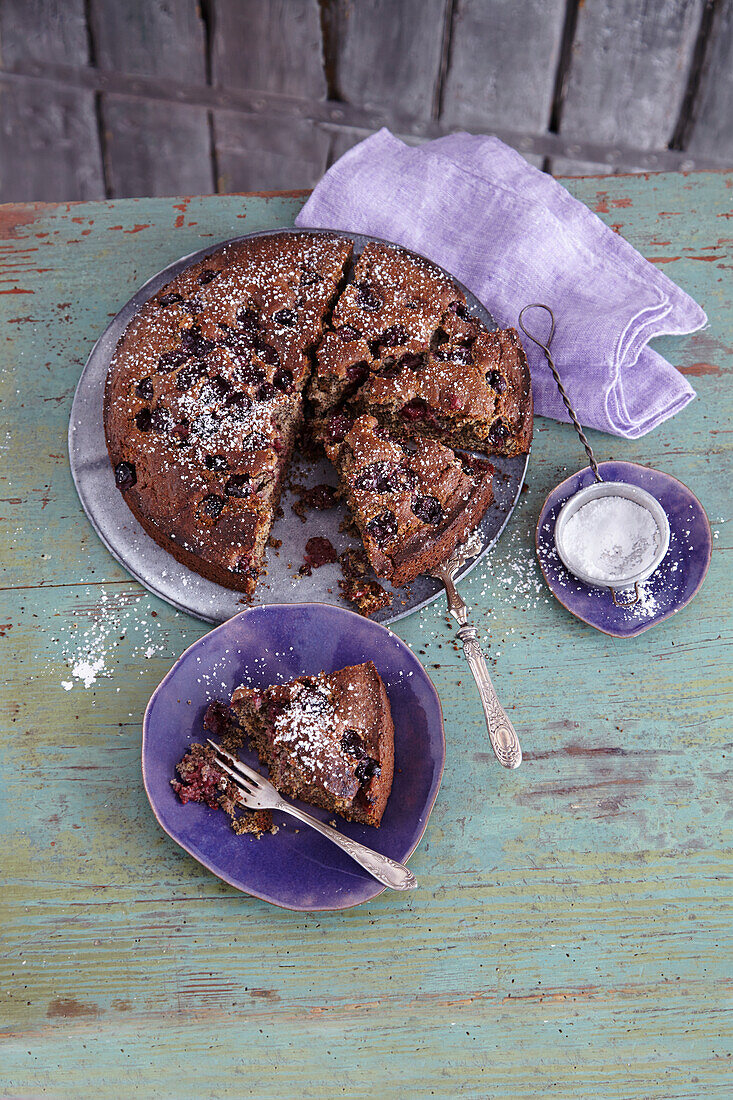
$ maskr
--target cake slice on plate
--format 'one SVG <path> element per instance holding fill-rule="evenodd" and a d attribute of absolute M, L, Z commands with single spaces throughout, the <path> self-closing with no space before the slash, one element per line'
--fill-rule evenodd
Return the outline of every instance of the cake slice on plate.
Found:
<path fill-rule="evenodd" d="M 370 661 L 328 674 L 301 677 L 283 685 L 274 685 L 262 691 L 243 686 L 235 689 L 230 708 L 262 763 L 268 767 L 270 779 L 281 794 L 301 799 L 352 820 L 375 826 L 379 825 L 391 790 L 394 758 L 394 730 L 387 692 L 374 664 Z"/>
<path fill-rule="evenodd" d="M 360 416 L 345 430 L 341 442 L 327 444 L 327 453 L 337 468 L 344 493 L 374 571 L 399 586 L 436 567 L 477 527 L 492 499 L 492 468 L 489 463 L 466 457 L 460 458 L 449 448 L 431 439 L 421 439 L 418 443 L 398 437 L 371 416 Z"/>
<path fill-rule="evenodd" d="M 303 677 L 259 691 L 242 685 L 235 690 L 230 704 L 214 701 L 208 706 L 203 723 L 225 749 L 235 755 L 248 743 L 269 771 L 269 778 L 281 794 L 306 801 L 354 821 L 375 826 L 380 824 L 392 786 L 394 759 L 394 730 L 387 691 L 372 661 L 329 673 Z M 222 808 L 231 816 L 234 831 L 260 834 L 272 827 L 269 811 L 248 811 L 237 804 L 236 789 L 216 763 L 214 748 L 193 743 L 176 769 L 179 778 L 171 781 L 182 802 L 197 801 Z"/>

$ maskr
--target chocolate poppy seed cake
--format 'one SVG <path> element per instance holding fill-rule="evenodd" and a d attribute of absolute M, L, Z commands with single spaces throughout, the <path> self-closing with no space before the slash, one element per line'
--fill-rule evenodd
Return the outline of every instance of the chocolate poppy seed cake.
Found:
<path fill-rule="evenodd" d="M 397 247 L 370 242 L 364 248 L 354 269 L 352 280 L 342 291 L 332 313 L 329 330 L 325 333 L 316 353 L 316 369 L 308 389 L 308 396 L 318 417 L 322 415 L 357 389 L 377 363 L 407 359 L 427 350 L 444 314 L 451 304 L 463 311 L 465 296 L 456 283 L 439 268 L 426 259 Z"/>
<path fill-rule="evenodd" d="M 393 435 L 373 417 L 361 416 L 354 422 L 341 443 L 328 445 L 327 452 L 337 467 L 351 512 L 359 529 L 369 560 L 377 575 L 389 578 L 392 584 L 400 587 L 444 561 L 479 523 L 492 499 L 492 468 L 487 462 L 461 461 L 452 450 L 433 440 L 423 438 L 418 446 Z"/>
<path fill-rule="evenodd" d="M 255 591 L 288 464 L 305 416 L 310 423 L 306 438 L 329 451 L 348 491 L 346 451 L 338 450 L 358 417 L 369 414 L 390 433 L 379 445 L 398 446 L 398 436 L 506 455 L 527 452 L 532 437 L 532 399 L 526 359 L 514 329 L 493 333 L 468 312 L 462 289 L 434 263 L 396 246 L 369 242 L 349 275 L 353 242 L 334 233 L 303 231 L 254 237 L 225 246 L 185 270 L 145 304 L 126 329 L 109 368 L 104 399 L 104 432 L 117 486 L 145 531 L 180 562 L 216 583 L 251 594 Z M 366 529 L 377 513 L 359 523 L 371 560 L 398 584 L 451 548 L 454 532 L 477 524 L 490 498 L 490 478 L 482 477 L 467 485 L 463 518 L 455 478 L 463 467 L 450 452 L 423 448 L 437 462 L 440 453 L 450 473 L 447 490 L 426 470 L 421 496 L 440 502 L 427 519 L 411 511 L 406 487 L 398 504 L 399 541 L 410 547 L 385 554 L 389 530 L 376 539 Z M 346 593 L 370 614 L 386 599 L 376 582 L 361 578 Z M 381 512 L 394 511 L 385 500 Z"/>
<path fill-rule="evenodd" d="M 387 691 L 372 661 L 331 672 L 307 676 L 260 691 L 243 686 L 236 689 L 231 700 L 232 715 L 247 732 L 248 739 L 276 788 L 282 793 L 335 812 L 348 819 L 376 826 L 380 824 L 392 785 L 394 761 L 394 730 Z"/>
<path fill-rule="evenodd" d="M 148 534 L 184 564 L 219 584 L 251 593 L 255 587 L 286 468 L 303 413 L 302 391 L 310 371 L 308 353 L 317 341 L 351 255 L 352 242 L 332 234 L 273 234 L 228 245 L 184 271 L 143 306 L 122 336 L 109 370 L 104 401 L 105 433 L 116 482 L 130 508 Z"/>
<path fill-rule="evenodd" d="M 530 375 L 525 355 L 515 329 L 490 331 L 476 319 L 458 326 L 462 319 L 449 310 L 427 353 L 417 357 L 391 362 L 371 372 L 353 399 L 355 411 L 369 413 L 407 436 L 433 438 L 447 444 L 491 454 L 514 455 L 527 452 L 531 444 L 533 423 Z M 453 331 L 449 337 L 445 327 Z"/>

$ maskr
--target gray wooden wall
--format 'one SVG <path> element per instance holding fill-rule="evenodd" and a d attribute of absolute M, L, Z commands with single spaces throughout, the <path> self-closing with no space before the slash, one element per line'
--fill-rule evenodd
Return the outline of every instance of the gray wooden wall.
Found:
<path fill-rule="evenodd" d="M 339 154 L 383 124 L 412 142 L 459 130 L 496 133 L 542 167 L 559 174 L 733 166 L 733 0 L 199 0 L 0 0 L 0 200 L 54 200 L 311 187 Z"/>

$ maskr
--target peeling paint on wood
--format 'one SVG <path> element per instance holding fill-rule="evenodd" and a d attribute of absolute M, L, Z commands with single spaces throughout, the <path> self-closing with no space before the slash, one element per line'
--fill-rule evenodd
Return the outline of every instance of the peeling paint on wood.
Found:
<path fill-rule="evenodd" d="M 705 306 L 711 324 L 702 333 L 656 341 L 657 348 L 692 378 L 699 397 L 682 414 L 635 443 L 589 432 L 596 454 L 659 465 L 691 486 L 708 510 L 716 537 L 710 574 L 694 603 L 659 627 L 623 643 L 570 618 L 545 590 L 534 562 L 531 533 L 544 497 L 583 458 L 570 426 L 538 419 L 527 490 L 488 563 L 463 583 L 488 652 L 495 682 L 523 741 L 525 764 L 510 775 L 493 763 L 476 697 L 440 604 L 396 625 L 431 673 L 444 707 L 448 753 L 444 782 L 424 839 L 411 861 L 421 886 L 410 898 L 384 893 L 373 904 L 340 914 L 295 915 L 243 896 L 208 874 L 160 833 L 140 781 L 140 724 L 145 702 L 176 656 L 208 628 L 146 594 L 103 549 L 81 511 L 69 474 L 64 437 L 75 383 L 96 337 L 132 292 L 157 269 L 181 255 L 235 233 L 291 224 L 305 196 L 238 196 L 0 207 L 0 281 L 33 294 L 0 296 L 0 520 L 0 630 L 3 664 L 0 826 L 3 852 L 0 1077 L 3 1096 L 193 1097 L 454 1096 L 517 1098 L 725 1097 L 730 1077 L 730 739 L 730 632 L 724 617 L 730 595 L 731 486 L 721 472 L 730 461 L 731 281 L 713 264 L 692 259 L 714 250 L 731 263 L 731 242 L 721 239 L 719 212 L 731 206 L 727 175 L 705 173 L 570 181 L 569 190 L 612 223 L 643 253 L 667 260 L 665 270 Z M 96 653 L 102 662 L 95 680 L 86 690 L 74 662 Z"/>

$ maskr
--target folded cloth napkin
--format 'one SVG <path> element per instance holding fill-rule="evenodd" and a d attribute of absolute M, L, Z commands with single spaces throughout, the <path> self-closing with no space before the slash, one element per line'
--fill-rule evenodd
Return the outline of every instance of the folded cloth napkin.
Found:
<path fill-rule="evenodd" d="M 348 151 L 328 170 L 297 218 L 297 225 L 347 230 L 381 237 L 421 253 L 451 272 L 473 292 L 502 326 L 517 326 L 518 313 L 525 304 L 540 301 L 552 307 L 557 321 L 552 354 L 581 423 L 631 439 L 642 436 L 686 406 L 696 394 L 680 373 L 647 344 L 658 335 L 691 333 L 706 324 L 705 312 L 692 299 L 556 181 L 528 164 L 520 155 L 496 138 L 459 133 L 413 148 L 383 129 Z M 541 350 L 524 339 L 531 369 L 536 413 L 565 421 L 569 420 Z M 524 316 L 543 336 L 547 331 L 546 316 L 537 311 Z"/>

